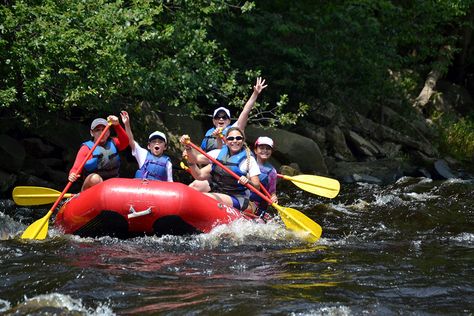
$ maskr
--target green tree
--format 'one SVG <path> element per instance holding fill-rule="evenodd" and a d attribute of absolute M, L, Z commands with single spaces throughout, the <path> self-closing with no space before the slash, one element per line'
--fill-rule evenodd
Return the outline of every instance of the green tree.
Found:
<path fill-rule="evenodd" d="M 66 115 L 88 111 L 107 111 L 136 104 L 146 100 L 157 107 L 179 106 L 199 113 L 201 105 L 216 104 L 218 93 L 228 97 L 236 89 L 235 72 L 230 68 L 226 52 L 207 36 L 207 31 L 212 15 L 225 9 L 229 4 L 222 1 L 151 1 L 147 0 L 117 1 L 98 0 L 94 1 L 55 0 L 39 1 L 19 0 L 0 7 L 0 98 L 1 110 L 28 120 L 34 119 L 36 114 L 58 111 Z"/>

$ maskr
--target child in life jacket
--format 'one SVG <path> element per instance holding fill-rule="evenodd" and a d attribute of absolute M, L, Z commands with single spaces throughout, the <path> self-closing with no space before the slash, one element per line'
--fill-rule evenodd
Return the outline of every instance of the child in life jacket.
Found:
<path fill-rule="evenodd" d="M 84 182 L 82 186 L 81 191 L 85 190 L 107 179 L 119 176 L 120 160 L 119 152 L 125 149 L 129 143 L 128 137 L 125 131 L 121 126 L 117 117 L 111 114 L 107 120 L 100 118 L 94 119 L 90 127 L 90 133 L 92 140 L 84 142 L 78 152 L 74 163 L 69 173 L 68 180 L 74 182 L 81 177 L 81 171 L 77 169 L 87 156 L 90 150 L 94 145 L 96 141 L 110 121 L 118 137 L 110 137 L 110 131 L 108 130 L 95 149 L 89 160 L 85 163 L 83 172 L 85 176 Z"/>
<path fill-rule="evenodd" d="M 231 125 L 231 115 L 229 109 L 223 107 L 219 107 L 214 110 L 212 124 L 213 122 L 213 127 L 206 131 L 205 135 L 201 143 L 201 147 L 204 151 L 208 152 L 215 149 L 220 149 L 226 143 L 225 138 L 230 127 L 238 127 L 240 130 L 245 131 L 250 112 L 254 106 L 257 99 L 262 90 L 266 88 L 265 79 L 257 77 L 256 83 L 253 87 L 253 92 L 244 106 L 236 122 Z M 209 192 L 211 188 L 208 181 L 194 180 L 189 186 L 192 188 L 201 192 Z M 195 155 L 198 157 L 197 161 L 192 161 L 193 164 L 195 162 L 201 165 L 209 164 L 209 160 L 202 155 Z M 187 160 L 188 154 L 185 150 L 183 153 L 183 157 Z"/>
<path fill-rule="evenodd" d="M 236 122 L 231 125 L 231 117 L 230 112 L 227 108 L 223 107 L 216 108 L 213 113 L 213 127 L 206 132 L 201 144 L 202 149 L 207 152 L 214 149 L 221 148 L 225 142 L 224 137 L 226 136 L 227 132 L 230 127 L 238 127 L 244 132 L 251 111 L 259 95 L 266 86 L 265 83 L 265 79 L 258 77 L 255 85 L 254 85 L 252 94 L 246 103 Z"/>
<path fill-rule="evenodd" d="M 135 174 L 135 178 L 173 182 L 172 171 L 172 164 L 170 158 L 163 153 L 167 148 L 167 139 L 164 133 L 157 131 L 154 132 L 149 135 L 147 149 L 142 148 L 134 139 L 130 124 L 130 120 L 128 112 L 124 111 L 121 111 L 122 119 L 124 123 L 126 132 L 130 140 L 130 146 L 132 151 L 132 155 L 136 158 L 139 168 Z"/>
<path fill-rule="evenodd" d="M 276 170 L 268 161 L 273 153 L 274 143 L 270 137 L 262 136 L 255 141 L 254 152 L 260 171 L 259 179 L 260 181 L 260 185 L 264 187 L 266 191 L 270 194 L 270 198 L 274 204 L 279 202 L 276 194 L 277 174 Z M 265 219 L 268 217 L 267 211 L 268 203 L 255 193 L 251 192 L 250 200 L 256 205 L 255 214 Z"/>

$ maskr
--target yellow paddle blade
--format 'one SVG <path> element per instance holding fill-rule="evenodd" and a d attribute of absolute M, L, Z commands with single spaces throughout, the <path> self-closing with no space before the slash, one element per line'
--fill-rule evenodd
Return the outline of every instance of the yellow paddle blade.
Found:
<path fill-rule="evenodd" d="M 39 205 L 54 203 L 61 193 L 56 190 L 48 188 L 31 186 L 19 186 L 14 188 L 12 194 L 14 202 L 18 205 L 26 206 Z M 62 197 L 68 198 L 72 196 L 69 192 Z"/>
<path fill-rule="evenodd" d="M 275 203 L 271 204 L 279 213 L 283 221 L 287 228 L 294 231 L 298 233 L 303 233 L 305 239 L 312 243 L 318 241 L 322 233 L 322 229 L 320 225 L 315 222 L 302 213 L 293 208 L 283 207 Z"/>
<path fill-rule="evenodd" d="M 340 184 L 337 180 L 325 177 L 313 175 L 297 175 L 292 177 L 284 175 L 283 174 L 282 178 L 293 182 L 297 186 L 301 189 L 314 194 L 325 197 L 329 198 L 333 198 L 337 196 L 340 190 Z"/>
<path fill-rule="evenodd" d="M 35 239 L 42 240 L 46 238 L 48 233 L 48 225 L 49 219 L 53 211 L 49 211 L 44 217 L 36 221 L 28 227 L 27 228 L 23 233 L 21 237 L 23 239 Z"/>

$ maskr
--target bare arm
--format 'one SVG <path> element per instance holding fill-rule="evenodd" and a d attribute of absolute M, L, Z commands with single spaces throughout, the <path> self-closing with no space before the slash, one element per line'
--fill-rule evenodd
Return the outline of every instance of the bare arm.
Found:
<path fill-rule="evenodd" d="M 187 144 L 187 140 L 189 139 L 189 135 L 182 135 L 180 138 L 180 143 L 184 145 L 185 146 L 185 150 L 183 152 L 182 156 L 190 163 L 204 164 L 206 165 L 210 163 L 208 159 L 203 155 L 195 150 Z"/>
<path fill-rule="evenodd" d="M 126 133 L 129 139 L 129 144 L 132 151 L 135 150 L 135 143 L 133 135 L 130 124 L 130 120 L 129 115 L 127 111 L 121 111 L 120 115 L 121 115 L 122 122 L 124 123 Z"/>
<path fill-rule="evenodd" d="M 202 168 L 200 168 L 195 164 L 193 163 L 188 165 L 189 167 L 190 172 L 194 179 L 199 180 L 206 180 L 210 178 L 211 171 L 212 169 L 212 165 L 210 164 L 207 165 Z"/>
<path fill-rule="evenodd" d="M 241 185 L 249 184 L 251 185 L 258 190 L 259 190 L 260 186 L 259 176 L 258 175 L 256 176 L 251 176 L 250 179 L 244 176 L 241 176 L 238 181 L 238 183 L 243 184 Z"/>
<path fill-rule="evenodd" d="M 239 116 L 235 125 L 241 129 L 241 130 L 245 130 L 247 123 L 249 115 L 259 95 L 263 89 L 267 87 L 267 85 L 265 85 L 265 80 L 260 77 L 258 77 L 256 83 L 253 88 L 253 92 L 252 94 L 246 103 L 242 111 Z"/>

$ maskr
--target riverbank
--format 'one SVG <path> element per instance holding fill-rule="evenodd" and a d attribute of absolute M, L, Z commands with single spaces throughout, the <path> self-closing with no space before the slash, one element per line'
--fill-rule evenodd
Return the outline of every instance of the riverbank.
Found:
<path fill-rule="evenodd" d="M 436 131 L 422 115 L 413 114 L 409 119 L 400 115 L 392 109 L 385 106 L 380 107 L 379 112 L 364 116 L 356 111 L 349 113 L 342 112 L 340 107 L 332 104 L 321 106 L 315 106 L 299 124 L 286 129 L 276 128 L 264 128 L 250 123 L 246 130 L 248 144 L 252 145 L 258 136 L 265 135 L 274 139 L 276 144 L 272 162 L 280 172 L 292 175 L 296 173 L 316 174 L 335 178 L 343 183 L 364 182 L 380 184 L 389 184 L 404 176 L 420 176 L 436 179 L 459 178 L 470 179 L 472 176 L 465 165 L 439 153 L 434 142 L 436 138 Z M 83 123 L 64 120 L 57 117 L 50 117 L 47 123 L 39 127 L 25 127 L 22 122 L 17 122 L 13 119 L 3 126 L 0 132 L 0 192 L 7 197 L 16 185 L 32 185 L 62 188 L 67 182 L 67 173 L 82 142 L 88 139 L 88 122 Z M 169 143 L 167 154 L 172 158 L 176 180 L 186 182 L 190 177 L 179 169 L 182 149 L 178 141 L 180 135 L 189 134 L 194 143 L 199 144 L 210 123 L 209 118 L 197 120 L 179 112 L 163 114 L 147 108 L 146 115 L 135 115 L 132 124 L 136 140 L 144 146 L 147 135 L 155 129 L 163 131 L 168 135 Z M 127 149 L 122 157 L 121 177 L 132 177 L 136 169 L 136 162 Z"/>

